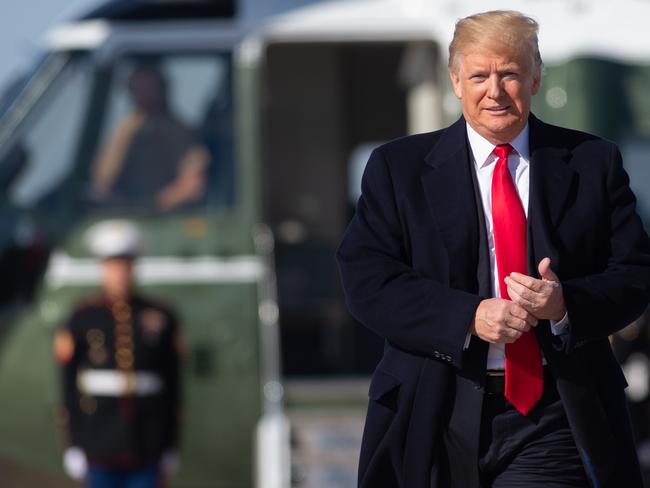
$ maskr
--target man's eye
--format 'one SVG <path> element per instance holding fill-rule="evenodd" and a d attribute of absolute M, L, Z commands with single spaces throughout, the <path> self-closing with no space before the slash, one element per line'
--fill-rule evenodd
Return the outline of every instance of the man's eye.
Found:
<path fill-rule="evenodd" d="M 473 81 L 477 81 L 478 82 L 483 81 L 487 78 L 486 77 L 485 75 L 473 75 L 469 78 Z"/>

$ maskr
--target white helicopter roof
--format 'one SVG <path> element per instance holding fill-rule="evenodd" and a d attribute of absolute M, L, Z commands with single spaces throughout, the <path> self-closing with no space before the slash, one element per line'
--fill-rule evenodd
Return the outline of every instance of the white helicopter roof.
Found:
<path fill-rule="evenodd" d="M 540 25 L 539 39 L 542 56 L 547 63 L 559 62 L 578 56 L 596 56 L 631 62 L 650 62 L 650 35 L 647 24 L 650 17 L 650 3 L 646 0 L 619 0 L 614 2 L 606 0 L 353 0 L 333 0 L 294 10 L 271 19 L 258 34 L 262 39 L 285 42 L 431 40 L 439 44 L 445 50 L 451 39 L 456 20 L 477 12 L 500 9 L 511 9 L 521 11 L 537 20 Z"/>

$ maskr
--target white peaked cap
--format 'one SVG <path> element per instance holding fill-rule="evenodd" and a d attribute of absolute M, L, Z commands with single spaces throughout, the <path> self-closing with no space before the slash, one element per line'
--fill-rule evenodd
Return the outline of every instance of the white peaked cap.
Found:
<path fill-rule="evenodd" d="M 141 253 L 143 245 L 142 233 L 136 224 L 128 220 L 106 220 L 92 225 L 87 231 L 85 235 L 86 244 L 90 252 L 99 259 L 107 259 L 112 257 L 127 256 L 135 257 Z"/>

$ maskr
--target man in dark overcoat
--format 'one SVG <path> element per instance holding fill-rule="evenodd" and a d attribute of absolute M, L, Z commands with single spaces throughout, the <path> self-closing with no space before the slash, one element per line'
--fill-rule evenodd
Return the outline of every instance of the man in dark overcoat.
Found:
<path fill-rule="evenodd" d="M 384 355 L 373 376 L 359 468 L 360 488 L 527 488 L 642 488 L 624 392 L 626 382 L 609 346 L 608 336 L 636 319 L 647 306 L 650 292 L 650 242 L 635 211 L 635 203 L 617 146 L 592 135 L 546 124 L 530 113 L 531 99 L 540 89 L 542 66 L 535 21 L 518 12 L 494 10 L 459 20 L 450 46 L 449 71 L 456 96 L 460 99 L 464 116 L 444 130 L 397 139 L 374 150 L 366 167 L 358 207 L 337 253 L 348 308 L 359 321 L 385 339 Z"/>

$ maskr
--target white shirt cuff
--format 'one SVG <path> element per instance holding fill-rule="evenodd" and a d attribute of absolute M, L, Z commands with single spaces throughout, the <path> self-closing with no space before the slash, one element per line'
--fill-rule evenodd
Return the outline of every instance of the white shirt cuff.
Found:
<path fill-rule="evenodd" d="M 564 334 L 568 332 L 567 330 L 570 324 L 568 316 L 568 312 L 566 312 L 563 318 L 559 321 L 550 320 L 550 324 L 552 333 L 557 336 Z"/>

